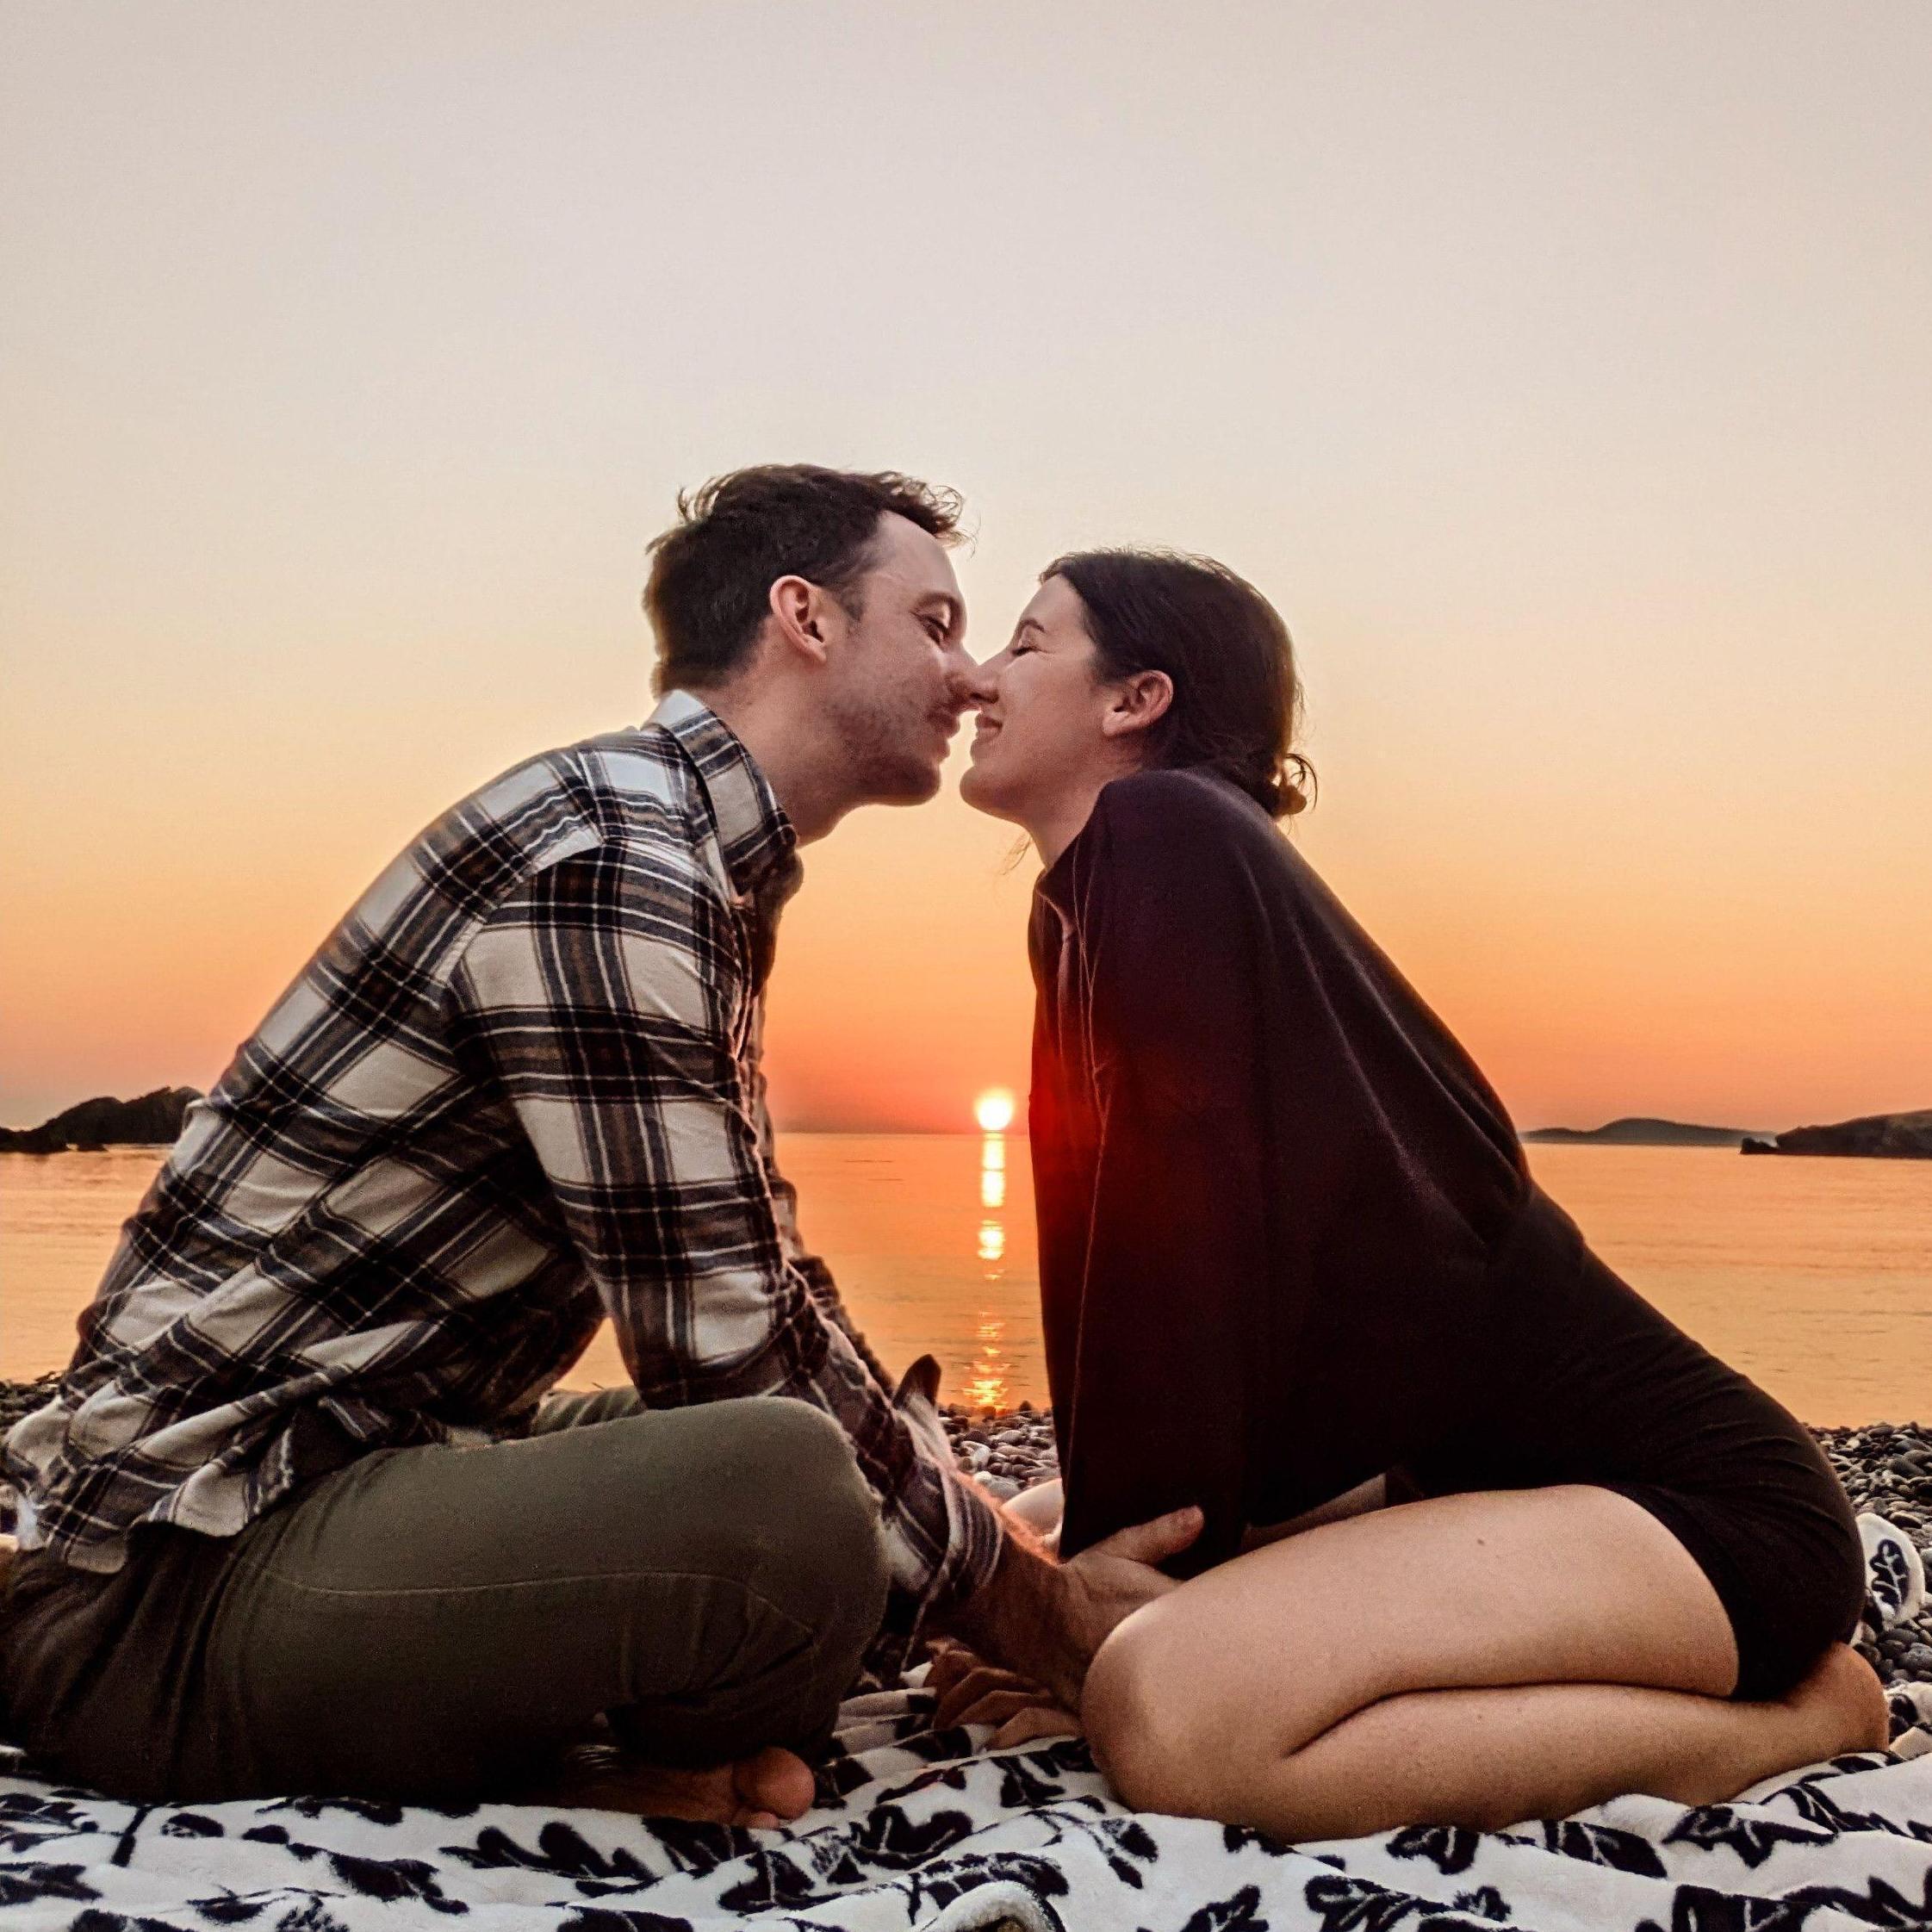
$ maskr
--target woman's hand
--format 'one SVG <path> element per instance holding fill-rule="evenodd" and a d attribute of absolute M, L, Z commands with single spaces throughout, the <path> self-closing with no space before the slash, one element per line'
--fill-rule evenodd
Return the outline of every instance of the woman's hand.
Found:
<path fill-rule="evenodd" d="M 935 1715 L 935 1728 L 944 1729 L 959 1724 L 990 1724 L 997 1727 L 988 1748 L 1002 1749 L 1045 1736 L 1079 1736 L 1079 1719 L 1056 1702 L 1044 1686 L 1020 1674 L 990 1664 L 965 1645 L 945 1638 L 935 1641 L 927 1684 L 939 1697 Z"/>

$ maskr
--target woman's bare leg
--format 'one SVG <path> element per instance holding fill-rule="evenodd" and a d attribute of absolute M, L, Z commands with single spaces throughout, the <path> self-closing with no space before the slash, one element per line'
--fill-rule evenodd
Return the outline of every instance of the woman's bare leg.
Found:
<path fill-rule="evenodd" d="M 1533 1817 L 1565 1816 L 1628 1792 L 1642 1792 L 1691 1805 L 1724 1801 L 1767 1776 L 1855 1749 L 1882 1749 L 1887 1730 L 1884 1695 L 1870 1669 L 1845 1645 L 1834 1645 L 1804 1686 L 1778 1703 L 1736 1703 L 1698 1694 L 1603 1684 L 1563 1684 L 1411 1693 L 1369 1706 L 1283 1760 L 1244 1811 L 1237 1793 L 1225 1819 L 1304 1839 L 1352 1836 L 1413 1823 L 1456 1823 L 1489 1830 Z"/>
<path fill-rule="evenodd" d="M 1064 1488 L 1061 1481 L 1056 1477 L 1021 1492 L 1004 1505 L 1005 1511 L 1026 1523 L 1042 1537 L 1058 1532 L 1064 1511 Z"/>
<path fill-rule="evenodd" d="M 1227 1562 L 1134 1613 L 1102 1647 L 1088 1678 L 1081 1712 L 1096 1756 L 1123 1797 L 1138 1806 L 1246 1823 L 1287 1837 L 1343 1835 L 1420 1821 L 1494 1824 L 1513 1817 L 1561 1814 L 1606 1796 L 1684 1777 L 1663 1795 L 1729 1796 L 1758 1778 L 1838 1750 L 1883 1742 L 1884 1700 L 1874 1677 L 1848 1652 L 1801 1697 L 1771 1705 L 1730 1704 L 1738 1664 L 1728 1618 L 1710 1584 L 1684 1548 L 1647 1512 L 1612 1491 L 1575 1486 L 1434 1499 L 1314 1528 Z M 1673 1738 L 1681 1748 L 1675 1770 L 1664 1763 Z"/>

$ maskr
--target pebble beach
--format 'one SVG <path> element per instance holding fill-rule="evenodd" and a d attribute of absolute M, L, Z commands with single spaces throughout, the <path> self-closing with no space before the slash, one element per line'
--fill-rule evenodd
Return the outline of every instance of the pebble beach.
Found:
<path fill-rule="evenodd" d="M 1932 1430 L 1916 1423 L 1873 1423 L 1813 1431 L 1857 1510 L 1884 1515 L 1910 1538 L 1932 1572 Z M 973 1412 L 953 1404 L 941 1412 L 955 1459 L 962 1471 L 996 1500 L 1004 1500 L 1059 1474 L 1051 1413 L 1026 1403 L 1004 1413 Z M 1874 1645 L 1859 1645 L 1889 1690 L 1910 1683 L 1932 1684 L 1932 1596 L 1918 1616 L 1885 1631 Z M 25 1382 L 0 1382 L 0 1434 L 48 1397 L 55 1377 Z M 0 1528 L 11 1529 L 12 1495 L 0 1485 Z"/>

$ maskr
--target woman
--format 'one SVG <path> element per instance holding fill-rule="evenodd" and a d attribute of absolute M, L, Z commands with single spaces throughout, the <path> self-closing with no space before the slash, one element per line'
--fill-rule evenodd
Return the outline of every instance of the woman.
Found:
<path fill-rule="evenodd" d="M 1284 839 L 1274 821 L 1301 808 L 1306 769 L 1291 747 L 1299 697 L 1288 634 L 1269 603 L 1233 573 L 1205 560 L 1114 550 L 1065 557 L 1048 568 L 1005 651 L 981 668 L 967 801 L 1026 829 L 1044 860 L 1029 937 L 1039 993 L 1031 1115 L 1045 1333 L 1065 1488 L 1062 1556 L 1174 1506 L 1200 1504 L 1205 1524 L 1176 1588 L 1121 1623 L 1094 1659 L 1079 1711 L 1098 1761 L 1128 1802 L 1308 1839 L 1427 1821 L 1485 1826 L 1569 1812 L 1628 1790 L 1714 1802 L 1776 1771 L 1885 1740 L 1879 1682 L 1849 1648 L 1865 1582 L 1852 1510 L 1806 1431 L 1753 1384 L 1691 1341 L 1609 1270 L 1529 1177 L 1506 1111 L 1467 1055 Z"/>

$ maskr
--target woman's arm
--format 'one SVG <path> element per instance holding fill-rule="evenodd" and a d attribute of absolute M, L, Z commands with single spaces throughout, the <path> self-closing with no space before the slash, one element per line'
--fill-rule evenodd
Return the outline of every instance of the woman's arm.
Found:
<path fill-rule="evenodd" d="M 1188 1575 L 1234 1555 L 1246 1525 L 1255 1402 L 1267 1370 L 1270 1299 L 1283 1290 L 1270 1243 L 1265 1178 L 1269 1123 L 1261 1072 L 1264 998 L 1258 916 L 1242 855 L 1218 843 L 1219 814 L 1190 810 L 1194 797 L 1142 780 L 1109 788 L 1081 842 L 1074 886 L 1086 1008 L 1088 1062 L 1096 1129 L 1082 1280 L 1055 1285 L 1072 1303 L 1048 1312 L 1072 1326 L 1072 1412 L 1059 1419 L 1066 1500 L 1061 1551 L 1069 1556 L 1120 1528 L 1191 1502 L 1202 1506 L 1207 1520 L 1198 1544 L 1170 1569 Z"/>

